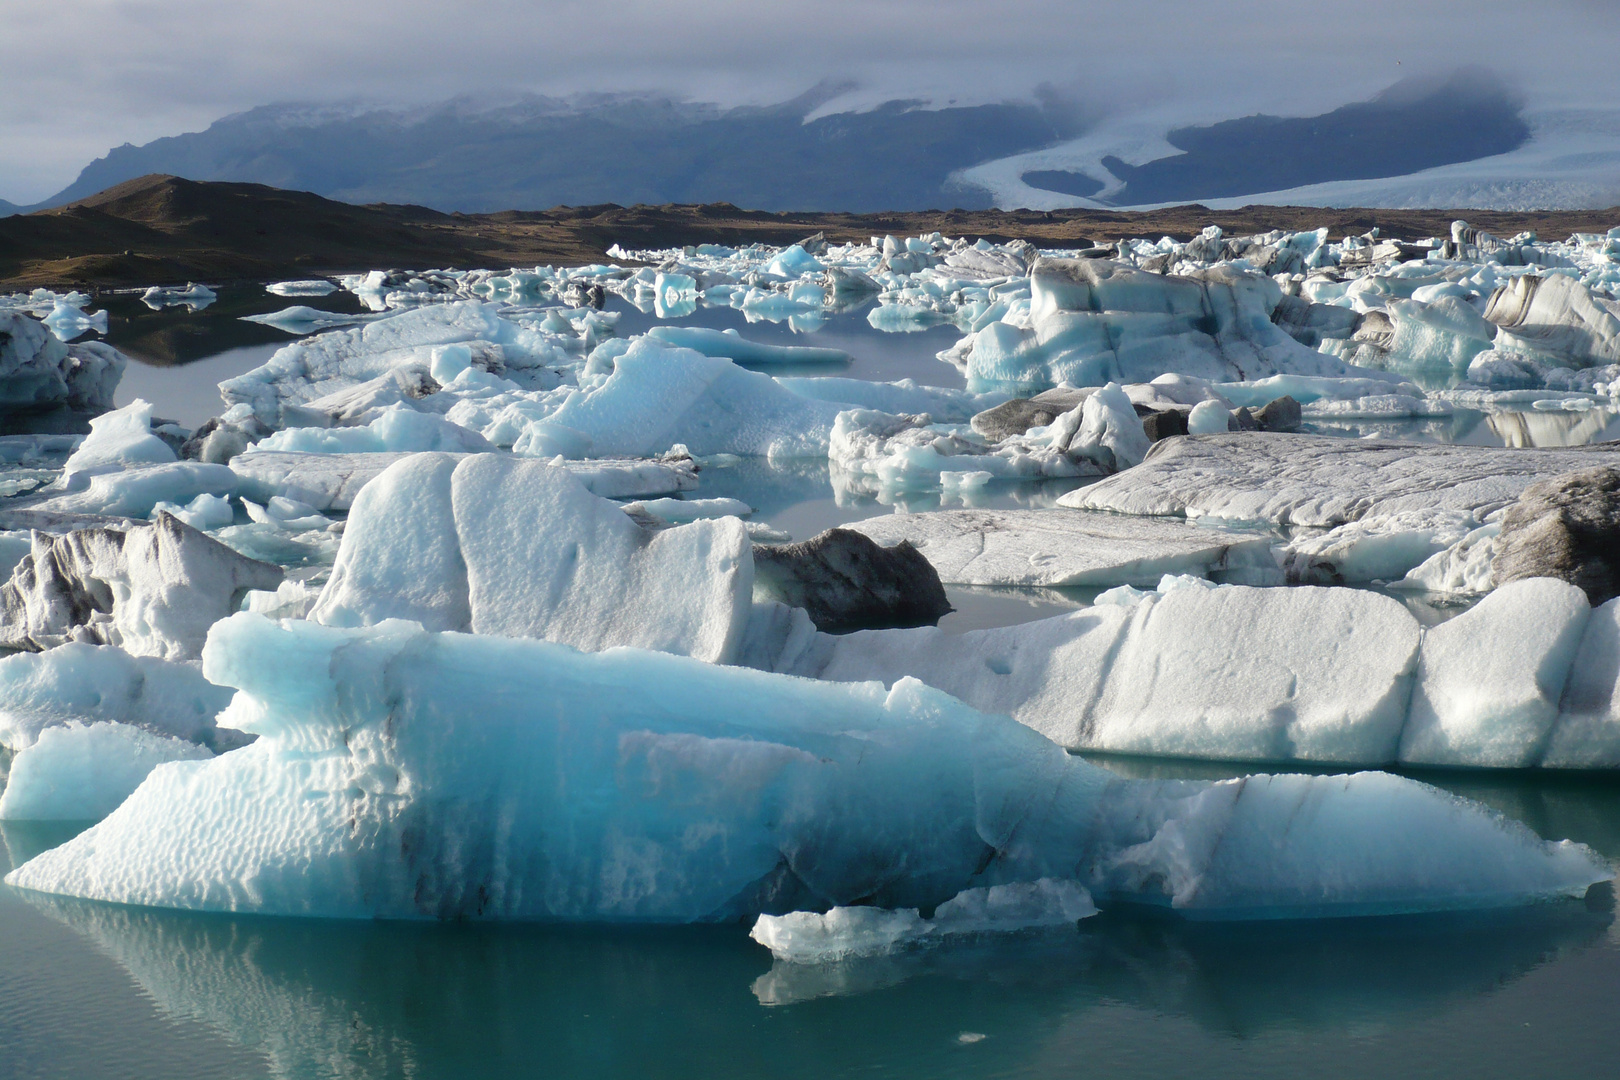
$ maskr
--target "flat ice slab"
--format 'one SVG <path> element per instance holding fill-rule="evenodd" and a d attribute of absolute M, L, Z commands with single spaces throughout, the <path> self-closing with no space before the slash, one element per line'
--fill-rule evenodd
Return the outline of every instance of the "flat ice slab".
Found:
<path fill-rule="evenodd" d="M 263 503 L 276 496 L 294 499 L 323 511 L 351 509 L 361 489 L 390 466 L 411 455 L 401 452 L 334 454 L 276 451 L 253 451 L 233 457 L 230 467 L 241 479 L 240 495 Z M 647 498 L 695 489 L 699 484 L 695 468 L 688 461 L 614 460 L 575 460 L 558 463 L 583 482 L 588 491 L 605 498 Z"/>
<path fill-rule="evenodd" d="M 1013 586 L 1156 585 L 1165 574 L 1206 574 L 1233 569 L 1277 573 L 1269 535 L 1224 532 L 1182 521 L 1060 509 L 1044 510 L 960 510 L 881 516 L 847 525 L 887 547 L 908 539 L 929 560 L 945 583 Z"/>
<path fill-rule="evenodd" d="M 1064 496 L 1060 505 L 1130 514 L 1221 518 L 1329 528 L 1348 522 L 1409 512 L 1464 513 L 1479 519 L 1513 502 L 1529 484 L 1569 472 L 1602 466 L 1620 466 L 1620 450 L 1607 447 L 1545 449 L 1497 448 L 1356 440 L 1318 435 L 1242 432 L 1194 437 L 1178 437 L 1158 442 L 1141 465 Z"/>

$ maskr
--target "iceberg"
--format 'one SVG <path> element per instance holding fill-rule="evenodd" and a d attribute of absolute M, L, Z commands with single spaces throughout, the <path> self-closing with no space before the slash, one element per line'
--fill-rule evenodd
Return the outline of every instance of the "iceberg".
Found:
<path fill-rule="evenodd" d="M 349 630 L 242 614 L 216 625 L 203 661 L 207 677 L 240 689 L 223 721 L 260 739 L 214 760 L 163 764 L 103 822 L 11 872 L 9 885 L 133 905 L 328 917 L 699 922 L 854 906 L 937 909 L 968 890 L 1047 880 L 1075 882 L 1103 903 L 1154 904 L 1193 918 L 1277 918 L 1505 907 L 1583 893 L 1611 871 L 1586 847 L 1545 841 L 1488 809 L 1407 779 L 1382 774 L 1253 777 L 1220 783 L 1128 781 L 1074 758 L 1023 725 L 975 711 L 910 679 L 893 687 L 815 683 L 630 648 L 589 655 L 552 642 L 428 632 L 405 621 Z"/>
<path fill-rule="evenodd" d="M 120 646 L 132 654 L 173 660 L 198 659 L 210 625 L 232 612 L 248 590 L 276 589 L 284 575 L 280 567 L 247 558 L 168 513 L 160 512 L 153 523 L 127 529 L 85 528 L 54 538 L 35 532 L 32 549 L 0 589 L 0 647 L 41 651 L 75 639 Z"/>
<path fill-rule="evenodd" d="M 1249 584 L 1264 583 L 1263 577 L 1277 574 L 1270 535 L 1219 530 L 1177 520 L 1125 516 L 1057 508 L 1049 510 L 959 510 L 880 516 L 846 525 L 888 547 L 907 539 L 926 557 L 947 584 L 1033 586 L 1155 585 L 1167 574 L 1217 575 Z"/>
<path fill-rule="evenodd" d="M 492 454 L 464 457 L 423 453 L 400 460 L 363 489 L 355 501 L 329 581 L 309 618 L 333 626 L 363 626 L 404 617 L 433 629 L 544 638 L 591 651 L 625 644 L 725 662 L 734 654 L 750 613 L 753 579 L 752 547 L 745 526 L 733 517 L 697 521 L 653 532 L 638 524 L 618 505 L 593 495 L 567 471 L 539 461 Z"/>
<path fill-rule="evenodd" d="M 780 346 L 748 341 L 734 331 L 722 331 L 700 327 L 661 325 L 649 329 L 647 336 L 670 347 L 691 349 L 706 356 L 726 358 L 740 364 L 768 365 L 775 364 L 850 364 L 854 358 L 842 350 L 801 346 Z"/>
<path fill-rule="evenodd" d="M 95 341 L 68 346 L 55 337 L 44 323 L 24 313 L 0 308 L 0 410 L 46 408 L 64 405 L 71 409 L 98 412 L 112 408 L 114 395 L 128 360 L 113 347 Z"/>
<path fill-rule="evenodd" d="M 186 741 L 118 723 L 100 722 L 88 725 L 73 723 L 44 729 L 35 742 L 15 756 L 0 799 L 0 821 L 84 821 L 101 819 L 118 807 L 159 764 L 212 758 L 210 750 Z"/>
<path fill-rule="evenodd" d="M 1620 465 L 1620 452 L 1605 446 L 1559 450 L 1533 450 L 1455 445 L 1426 445 L 1301 434 L 1239 432 L 1159 441 L 1140 466 L 1063 496 L 1059 505 L 1129 514 L 1222 518 L 1324 528 L 1407 512 L 1432 515 L 1467 514 L 1478 522 L 1514 502 L 1530 483 L 1587 468 Z"/>

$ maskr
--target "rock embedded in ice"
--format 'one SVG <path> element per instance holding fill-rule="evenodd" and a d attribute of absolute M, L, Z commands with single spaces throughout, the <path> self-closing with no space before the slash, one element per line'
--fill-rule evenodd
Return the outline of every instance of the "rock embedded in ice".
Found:
<path fill-rule="evenodd" d="M 249 410 L 241 409 L 237 413 L 211 418 L 198 427 L 180 448 L 179 455 L 182 459 L 224 465 L 247 450 L 251 444 L 272 434 L 271 429 L 256 418 Z"/>
<path fill-rule="evenodd" d="M 1546 842 L 1487 809 L 1402 778 L 1383 775 L 1254 778 L 1220 783 L 1123 781 L 1003 717 L 984 715 L 908 679 L 892 688 L 819 684 L 627 648 L 591 655 L 548 642 L 426 632 L 403 622 L 350 631 L 241 614 L 215 627 L 204 662 L 209 677 L 240 687 L 226 719 L 260 738 L 235 754 L 160 767 L 106 820 L 11 872 L 9 885 L 93 899 L 185 909 L 358 918 L 519 919 L 697 922 L 853 906 L 938 909 L 967 890 L 1066 878 L 1109 901 L 1157 904 L 1196 918 L 1317 917 L 1509 906 L 1582 893 L 1612 872 L 1582 845 Z M 960 902 L 965 920 L 992 914 L 989 893 Z"/>
<path fill-rule="evenodd" d="M 909 540 L 935 568 L 942 581 L 952 584 L 1018 586 L 1156 585 L 1165 574 L 1227 573 L 1256 582 L 1266 574 L 1281 576 L 1271 554 L 1271 538 L 1263 534 L 1227 532 L 1178 521 L 1059 509 L 1047 510 L 960 510 L 878 516 L 846 526 L 887 545 Z"/>
<path fill-rule="evenodd" d="M 1284 395 L 1269 402 L 1254 414 L 1261 430 L 1276 432 L 1296 432 L 1301 425 L 1303 416 L 1301 404 L 1291 396 Z"/>
<path fill-rule="evenodd" d="M 952 610 L 938 574 L 923 555 L 905 539 L 891 546 L 881 546 L 866 535 L 846 528 L 833 528 L 801 543 L 754 546 L 754 597 L 805 609 L 816 628 L 828 632 L 866 628 L 930 626 Z"/>
<path fill-rule="evenodd" d="M 1526 578 L 1559 578 L 1584 590 L 1594 608 L 1620 594 L 1620 467 L 1600 467 L 1530 484 L 1503 515 L 1492 567 L 1494 582 L 1499 585 Z"/>
<path fill-rule="evenodd" d="M 91 724 L 71 723 L 44 729 L 34 743 L 16 754 L 0 798 L 0 821 L 87 821 L 101 819 L 118 807 L 158 765 L 173 761 L 203 760 L 214 756 L 211 751 L 194 743 L 123 724 L 102 721 Z"/>
<path fill-rule="evenodd" d="M 1193 439 L 1172 439 L 1157 443 L 1142 465 L 1062 497 L 1059 505 L 1131 514 L 1221 518 L 1329 528 L 1348 522 L 1406 512 L 1465 513 L 1479 520 L 1513 503 L 1530 483 L 1586 468 L 1620 465 L 1620 451 L 1604 446 L 1554 450 L 1435 445 L 1348 439 L 1304 434 L 1230 433 Z"/>
<path fill-rule="evenodd" d="M 118 646 L 133 654 L 174 660 L 199 658 L 210 625 L 234 611 L 246 590 L 275 588 L 283 578 L 281 568 L 245 557 L 167 513 L 160 513 L 153 523 L 124 530 L 105 528 L 78 530 L 56 538 L 36 534 L 33 549 L 0 590 L 0 647 L 41 651 L 76 639 Z"/>
<path fill-rule="evenodd" d="M 616 504 L 593 495 L 566 470 L 536 460 L 489 454 L 464 457 L 424 453 L 398 461 L 363 489 L 352 508 L 331 578 L 309 618 L 333 626 L 364 626 L 402 617 L 435 629 L 519 637 L 539 637 L 591 651 L 627 644 L 727 663 L 735 651 L 751 610 L 753 559 L 747 531 L 736 517 L 697 521 L 661 531 L 644 530 Z"/>
<path fill-rule="evenodd" d="M 1407 764 L 1524 768 L 1538 765 L 1558 717 L 1561 698 L 1590 616 L 1591 608 L 1582 590 L 1552 578 L 1533 578 L 1502 585 L 1466 613 L 1426 631 L 1407 727 L 1401 741 L 1400 760 Z"/>

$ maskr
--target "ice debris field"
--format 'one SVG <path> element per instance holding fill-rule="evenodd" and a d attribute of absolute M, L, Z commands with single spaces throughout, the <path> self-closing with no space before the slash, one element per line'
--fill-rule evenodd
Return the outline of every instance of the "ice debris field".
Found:
<path fill-rule="evenodd" d="M 1595 770 L 1620 768 L 1620 446 L 1600 441 L 1620 407 L 1620 234 L 1502 240 L 1458 222 L 1448 237 L 1413 240 L 1303 233 L 1125 242 L 1068 251 L 932 237 L 611 253 L 612 266 L 374 273 L 267 286 L 287 299 L 350 291 L 367 310 L 351 315 L 296 305 L 256 319 L 296 336 L 260 367 L 220 383 L 220 415 L 191 430 L 143 400 L 112 408 L 126 357 L 83 335 L 107 329 L 88 296 L 45 292 L 0 298 L 0 384 L 9 412 L 64 406 L 93 416 L 89 434 L 0 437 L 0 760 L 8 766 L 0 819 L 100 822 L 13 870 L 11 886 L 125 904 L 322 917 L 744 922 L 781 959 L 810 962 L 1074 921 L 1114 904 L 1159 907 L 1200 919 L 1300 918 L 1491 908 L 1582 895 L 1612 869 L 1584 846 L 1546 839 L 1484 807 L 1387 771 L 1401 766 Z M 878 331 L 954 326 L 961 389 L 849 378 L 846 350 L 773 344 L 679 320 L 714 306 L 803 328 L 858 303 Z M 874 497 L 896 510 L 795 538 L 714 479 L 749 464 L 818 463 L 838 498 Z M 955 633 L 935 625 L 963 587 L 1090 591 L 1066 613 Z M 1218 782 L 1125 779 L 1073 751 L 1312 767 Z M 1377 437 L 1379 423 L 1441 424 L 1464 408 L 1490 417 L 1493 446 Z M 609 293 L 661 321 L 646 333 L 621 337 Z M 147 306 L 209 304 L 212 289 L 148 289 Z M 1419 619 L 1401 596 L 1418 596 L 1448 617 Z"/>

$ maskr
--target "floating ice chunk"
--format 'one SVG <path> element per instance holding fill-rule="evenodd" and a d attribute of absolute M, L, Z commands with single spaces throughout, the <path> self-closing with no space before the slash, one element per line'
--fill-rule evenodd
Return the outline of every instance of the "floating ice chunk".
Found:
<path fill-rule="evenodd" d="M 109 721 L 179 738 L 222 751 L 242 744 L 240 733 L 217 730 L 213 718 L 228 705 L 233 692 L 207 681 L 194 665 L 131 655 L 120 648 L 72 642 L 41 653 L 20 653 L 0 659 L 0 745 L 17 752 L 34 744 L 44 730 L 73 721 Z"/>
<path fill-rule="evenodd" d="M 1206 400 L 1194 405 L 1188 417 L 1188 434 L 1193 435 L 1202 435 L 1223 433 L 1230 429 L 1231 413 L 1217 400 Z"/>
<path fill-rule="evenodd" d="M 1588 468 L 1620 465 L 1620 452 L 1602 449 L 1525 451 L 1520 449 L 1357 440 L 1304 434 L 1238 433 L 1160 442 L 1144 464 L 1062 497 L 1059 505 L 1132 514 L 1202 516 L 1325 528 L 1409 511 L 1434 513 L 1438 518 L 1460 512 L 1479 520 L 1517 500 L 1524 488 L 1535 481 Z"/>
<path fill-rule="evenodd" d="M 1486 307 L 1484 318 L 1500 327 L 1500 348 L 1558 359 L 1571 366 L 1581 367 L 1620 362 L 1620 317 L 1580 282 L 1561 274 L 1519 276 L 1495 290 Z"/>
<path fill-rule="evenodd" d="M 274 327 L 292 334 L 307 334 L 334 327 L 349 326 L 370 321 L 378 316 L 359 313 L 330 312 L 301 305 L 294 305 L 276 312 L 244 316 L 241 320 Z"/>
<path fill-rule="evenodd" d="M 568 472 L 539 461 L 481 454 L 459 460 L 445 455 L 418 455 L 397 463 L 366 487 L 355 501 L 330 580 L 310 618 L 333 626 L 371 625 L 392 618 L 409 618 L 432 628 L 549 639 L 592 650 L 627 644 L 725 662 L 733 655 L 749 614 L 754 574 L 747 530 L 734 518 L 695 522 L 655 533 L 641 528 L 615 504 L 592 495 Z"/>
<path fill-rule="evenodd" d="M 346 917 L 703 921 L 866 903 L 896 909 L 940 906 L 965 890 L 1076 876 L 1099 899 L 1160 904 L 1203 919 L 1358 915 L 1512 905 L 1580 894 L 1611 871 L 1582 845 L 1546 842 L 1486 809 L 1397 776 L 1252 778 L 1218 783 L 1122 781 L 1004 718 L 984 715 L 907 679 L 885 694 L 879 686 L 818 684 L 631 649 L 589 655 L 547 642 L 424 632 L 410 623 L 344 630 L 240 614 L 216 626 L 204 663 L 209 677 L 240 686 L 227 720 L 261 738 L 237 753 L 160 767 L 105 821 L 7 875 L 13 886 L 116 902 L 193 909 Z M 986 915 L 964 899 L 964 920 Z"/>
<path fill-rule="evenodd" d="M 278 282 L 266 285 L 266 292 L 283 297 L 307 296 L 324 296 L 338 290 L 339 286 L 329 280 L 321 279 L 305 279 L 301 280 Z"/>
<path fill-rule="evenodd" d="M 137 465 L 176 462 L 176 455 L 170 445 L 151 431 L 152 405 L 143 399 L 137 399 L 129 405 L 90 420 L 91 432 L 64 464 L 63 487 L 70 491 L 84 490 L 91 477 Z"/>
<path fill-rule="evenodd" d="M 1321 535 L 1295 536 L 1286 546 L 1285 567 L 1289 581 L 1324 584 L 1342 584 L 1400 580 L 1427 561 L 1463 541 L 1479 524 L 1470 514 L 1455 512 L 1410 511 L 1343 524 Z"/>
<path fill-rule="evenodd" d="M 944 582 L 954 584 L 1020 586 L 1155 585 L 1167 572 L 1222 573 L 1244 579 L 1278 574 L 1269 535 L 1220 531 L 1179 521 L 1062 510 L 969 510 L 885 515 L 847 525 L 886 546 L 909 539 L 928 560 Z"/>
<path fill-rule="evenodd" d="M 72 640 L 90 640 L 122 647 L 137 655 L 179 659 L 197 659 L 210 624 L 233 611 L 243 590 L 273 588 L 282 580 L 281 568 L 249 559 L 166 513 L 151 524 L 126 529 L 96 528 L 79 530 L 54 538 L 35 532 L 33 550 L 0 589 L 0 644 L 7 648 L 44 649 Z"/>
<path fill-rule="evenodd" d="M 696 520 L 726 517 L 745 517 L 754 512 L 753 508 L 740 500 L 729 498 L 717 498 L 684 500 L 672 498 L 662 498 L 630 502 L 624 505 L 624 510 L 631 514 L 645 513 L 671 524 L 680 524 Z"/>
<path fill-rule="evenodd" d="M 403 453 L 317 454 L 255 451 L 233 458 L 231 468 L 240 479 L 240 494 L 265 504 L 275 496 L 297 499 L 322 512 L 347 511 L 364 486 L 393 464 L 409 455 Z M 654 461 L 597 460 L 563 462 L 559 467 L 565 468 L 593 493 L 606 498 L 641 498 L 697 489 L 698 476 L 690 460 Z"/>
<path fill-rule="evenodd" d="M 1272 279 L 1222 265 L 1189 278 L 1154 274 L 1102 259 L 1041 259 L 1031 271 L 1030 329 L 1021 329 L 1006 321 L 990 324 L 976 334 L 965 358 L 969 380 L 1024 385 L 1100 385 L 1107 382 L 1142 383 L 1171 370 L 1222 383 L 1288 372 L 1309 375 L 1345 376 L 1366 374 L 1300 344 L 1270 320 L 1282 294 Z"/>
<path fill-rule="evenodd" d="M 104 311 L 87 314 L 77 305 L 64 300 L 58 300 L 49 314 L 42 320 L 55 336 L 64 341 L 69 341 L 73 338 L 91 330 L 103 335 L 108 332 L 108 313 Z"/>
<path fill-rule="evenodd" d="M 227 497 L 204 494 L 198 496 L 184 507 L 177 504 L 160 502 L 153 507 L 153 514 L 168 513 L 198 531 L 209 531 L 229 525 L 234 521 L 234 512 Z"/>
<path fill-rule="evenodd" d="M 61 821 L 99 820 L 117 808 L 157 766 L 170 762 L 212 758 L 212 752 L 193 743 L 119 723 L 99 722 L 87 725 L 74 722 L 42 730 L 36 742 L 16 755 L 0 799 L 0 820 Z"/>
<path fill-rule="evenodd" d="M 804 274 L 820 272 L 826 269 L 825 265 L 799 245 L 795 244 L 782 249 L 764 268 L 765 273 L 788 278 L 796 278 Z"/>
<path fill-rule="evenodd" d="M 778 916 L 760 915 L 749 936 L 770 950 L 776 959 L 803 964 L 824 963 L 855 957 L 874 956 L 941 941 L 953 936 L 1005 933 L 1057 926 L 1071 926 L 1097 912 L 1089 893 L 1078 882 L 1052 879 L 965 890 L 936 908 L 932 918 L 923 919 L 917 909 L 892 910 L 869 907 L 836 907 L 825 913 L 801 911 Z"/>
<path fill-rule="evenodd" d="M 719 453 L 782 458 L 824 456 L 833 422 L 841 408 L 837 404 L 809 400 L 785 389 L 768 376 L 746 370 L 725 359 L 706 357 L 692 350 L 664 348 L 656 339 L 641 338 L 615 360 L 612 374 L 594 390 L 574 392 L 547 422 L 579 431 L 590 439 L 591 453 L 600 456 L 651 457 L 681 442 L 699 457 Z"/>
<path fill-rule="evenodd" d="M 392 405 L 365 427 L 319 428 L 290 428 L 275 433 L 250 447 L 253 451 L 315 453 L 325 454 L 441 451 L 478 453 L 495 451 L 495 447 L 480 434 L 438 416 L 420 412 L 402 405 Z"/>
<path fill-rule="evenodd" d="M 1086 398 L 1081 407 L 1081 423 L 1077 433 L 1068 445 L 1068 451 L 1092 457 L 1108 471 L 1118 471 L 1130 468 L 1141 463 L 1151 444 L 1131 402 L 1117 383 L 1111 382 Z"/>
<path fill-rule="evenodd" d="M 111 409 L 115 392 L 128 359 L 111 347 L 97 341 L 68 346 L 54 336 L 44 324 L 24 313 L 0 308 L 0 408 L 46 408 L 63 404 L 76 410 L 99 411 Z"/>
<path fill-rule="evenodd" d="M 1447 366 L 1465 370 L 1476 355 L 1490 348 L 1497 331 L 1496 326 L 1486 320 L 1467 302 L 1456 297 L 1443 297 L 1429 304 L 1413 300 L 1391 300 L 1387 307 L 1394 324 L 1394 335 L 1388 350 L 1392 359 L 1414 366 Z"/>
<path fill-rule="evenodd" d="M 849 364 L 854 358 L 848 353 L 838 349 L 771 345 L 749 341 L 733 331 L 721 331 L 708 328 L 666 325 L 653 327 L 646 335 L 671 347 L 688 348 L 710 357 L 723 357 L 741 364 L 813 363 Z"/>
<path fill-rule="evenodd" d="M 1402 377 L 1394 374 L 1369 373 L 1369 377 L 1347 377 L 1341 378 L 1283 374 L 1245 382 L 1216 384 L 1210 389 L 1235 407 L 1260 408 L 1282 396 L 1289 396 L 1306 405 L 1319 400 L 1349 400 L 1397 392 L 1420 396 L 1422 391 Z"/>
<path fill-rule="evenodd" d="M 1606 603 L 1592 611 L 1561 698 L 1558 717 L 1540 764 L 1550 768 L 1614 768 L 1620 765 L 1620 598 Z"/>
<path fill-rule="evenodd" d="M 1495 539 L 1501 526 L 1493 522 L 1473 530 L 1450 546 L 1433 555 L 1411 570 L 1400 580 L 1390 582 L 1393 588 L 1444 594 L 1467 595 L 1488 593 L 1494 586 L 1492 565 L 1495 553 Z"/>
<path fill-rule="evenodd" d="M 92 475 L 83 489 L 56 496 L 31 506 L 31 510 L 63 514 L 92 515 L 138 519 L 150 517 L 160 503 L 188 505 L 202 495 L 227 496 L 235 494 L 238 484 L 238 476 L 226 465 L 187 461 L 174 461 L 163 464 L 130 467 L 122 471 Z"/>
<path fill-rule="evenodd" d="M 1591 612 L 1585 593 L 1576 587 L 1549 577 L 1515 581 L 1496 590 L 1468 612 L 1427 631 L 1407 729 L 1401 742 L 1400 759 L 1404 764 L 1467 765 L 1507 768 L 1537 766 L 1559 713 L 1559 703 Z"/>

